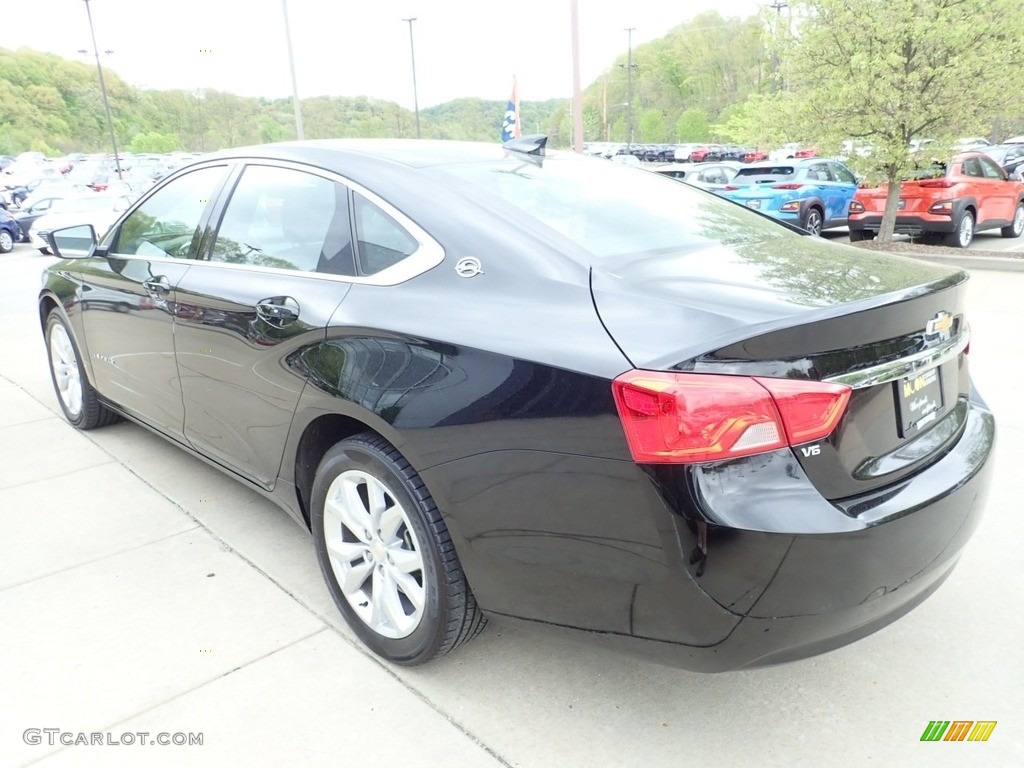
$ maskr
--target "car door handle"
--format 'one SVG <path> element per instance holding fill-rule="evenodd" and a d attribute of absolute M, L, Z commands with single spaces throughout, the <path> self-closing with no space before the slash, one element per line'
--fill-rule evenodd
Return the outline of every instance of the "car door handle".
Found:
<path fill-rule="evenodd" d="M 162 297 L 166 295 L 170 292 L 170 285 L 166 276 L 157 276 L 143 282 L 143 286 L 150 295 L 156 294 Z"/>
<path fill-rule="evenodd" d="M 258 301 L 256 307 L 257 314 L 268 323 L 277 327 L 281 327 L 297 320 L 299 316 L 300 309 L 297 301 L 290 297 L 272 297 Z"/>

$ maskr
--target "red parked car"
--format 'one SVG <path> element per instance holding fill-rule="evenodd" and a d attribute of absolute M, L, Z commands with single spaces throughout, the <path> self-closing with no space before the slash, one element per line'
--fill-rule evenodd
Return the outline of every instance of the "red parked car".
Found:
<path fill-rule="evenodd" d="M 948 164 L 937 162 L 914 173 L 912 179 L 902 181 L 895 232 L 913 235 L 942 234 L 946 245 L 965 248 L 970 244 L 976 231 L 999 229 L 1003 237 L 1016 238 L 1024 232 L 1024 183 L 1010 179 L 993 159 L 982 153 L 969 152 L 954 156 Z M 850 207 L 849 219 L 850 241 L 870 239 L 877 235 L 885 207 L 888 185 L 858 190 Z"/>
<path fill-rule="evenodd" d="M 691 148 L 690 153 L 690 162 L 696 163 L 703 162 L 706 160 L 709 154 L 709 147 L 704 145 L 698 145 Z"/>

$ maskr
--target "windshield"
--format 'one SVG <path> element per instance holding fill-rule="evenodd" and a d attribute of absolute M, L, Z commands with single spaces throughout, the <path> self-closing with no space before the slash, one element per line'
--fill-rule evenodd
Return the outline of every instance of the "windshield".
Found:
<path fill-rule="evenodd" d="M 503 161 L 439 167 L 435 171 L 469 184 L 468 195 L 479 198 L 482 192 L 502 208 L 512 207 L 551 228 L 599 258 L 663 250 L 686 251 L 719 244 L 734 245 L 797 235 L 771 220 L 728 201 L 645 170 L 620 166 L 604 160 L 561 154 L 549 155 L 539 162 L 511 155 Z"/>

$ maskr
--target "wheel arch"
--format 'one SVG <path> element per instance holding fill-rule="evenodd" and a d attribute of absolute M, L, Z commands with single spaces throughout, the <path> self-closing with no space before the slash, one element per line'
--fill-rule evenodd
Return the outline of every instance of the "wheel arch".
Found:
<path fill-rule="evenodd" d="M 401 448 L 394 430 L 375 427 L 365 420 L 347 414 L 332 412 L 318 415 L 305 424 L 301 435 L 296 442 L 293 466 L 293 481 L 300 512 L 307 528 L 311 525 L 310 502 L 317 469 L 324 455 L 338 442 L 354 435 L 368 432 L 378 435 L 387 440 L 399 450 L 414 469 L 419 470 Z"/>
<path fill-rule="evenodd" d="M 956 212 L 955 219 L 958 220 L 959 218 L 965 211 L 970 210 L 974 219 L 976 227 L 978 223 L 978 211 L 979 207 L 976 198 L 972 196 L 968 196 L 957 201 L 956 206 Z"/>
<path fill-rule="evenodd" d="M 813 207 L 818 208 L 822 215 L 823 220 L 824 222 L 824 217 L 825 205 L 823 199 L 817 196 L 811 196 L 803 200 L 802 207 L 802 213 L 806 213 L 807 210 Z"/>
<path fill-rule="evenodd" d="M 48 318 L 52 312 L 56 311 L 63 321 L 73 341 L 80 353 L 82 363 L 88 383 L 95 388 L 95 378 L 89 346 L 81 323 L 82 319 L 80 312 L 76 316 L 77 322 L 67 313 L 58 294 L 51 289 L 45 289 L 40 293 L 38 304 L 40 327 L 46 343 L 46 331 Z"/>
<path fill-rule="evenodd" d="M 827 209 L 822 198 L 816 196 L 812 196 L 802 200 L 800 210 L 800 226 L 802 227 L 810 210 L 817 209 L 819 213 L 822 224 L 822 231 L 826 228 L 828 221 L 826 214 Z"/>
<path fill-rule="evenodd" d="M 52 311 L 56 310 L 62 314 L 64 314 L 61 309 L 61 304 L 52 292 L 45 292 L 40 295 L 39 302 L 39 316 L 41 329 L 45 332 L 47 319 Z M 65 320 L 67 319 L 65 314 Z"/>

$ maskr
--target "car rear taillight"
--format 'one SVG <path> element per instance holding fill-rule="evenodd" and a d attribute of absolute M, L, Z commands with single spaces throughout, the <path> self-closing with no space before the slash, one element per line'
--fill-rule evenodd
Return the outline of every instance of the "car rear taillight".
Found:
<path fill-rule="evenodd" d="M 720 188 L 723 190 L 732 191 L 740 189 L 740 187 L 736 185 L 728 184 Z"/>
<path fill-rule="evenodd" d="M 639 463 L 693 463 L 737 458 L 824 438 L 834 430 L 845 412 L 851 390 L 847 386 L 811 381 L 721 375 L 633 370 L 618 376 L 613 382 L 613 394 L 633 458 Z"/>
<path fill-rule="evenodd" d="M 941 201 L 931 205 L 928 210 L 929 213 L 936 214 L 943 214 L 948 215 L 953 213 L 953 201 Z"/>
<path fill-rule="evenodd" d="M 788 182 L 784 183 L 771 184 L 771 188 L 775 189 L 784 190 L 793 190 L 801 188 L 804 184 L 797 182 Z"/>
<path fill-rule="evenodd" d="M 929 188 L 953 188 L 957 183 L 948 179 L 935 179 L 933 180 L 925 180 L 917 182 L 919 186 Z"/>
<path fill-rule="evenodd" d="M 865 211 L 865 207 L 862 202 L 856 200 L 852 200 L 849 207 L 849 213 L 862 213 Z"/>

